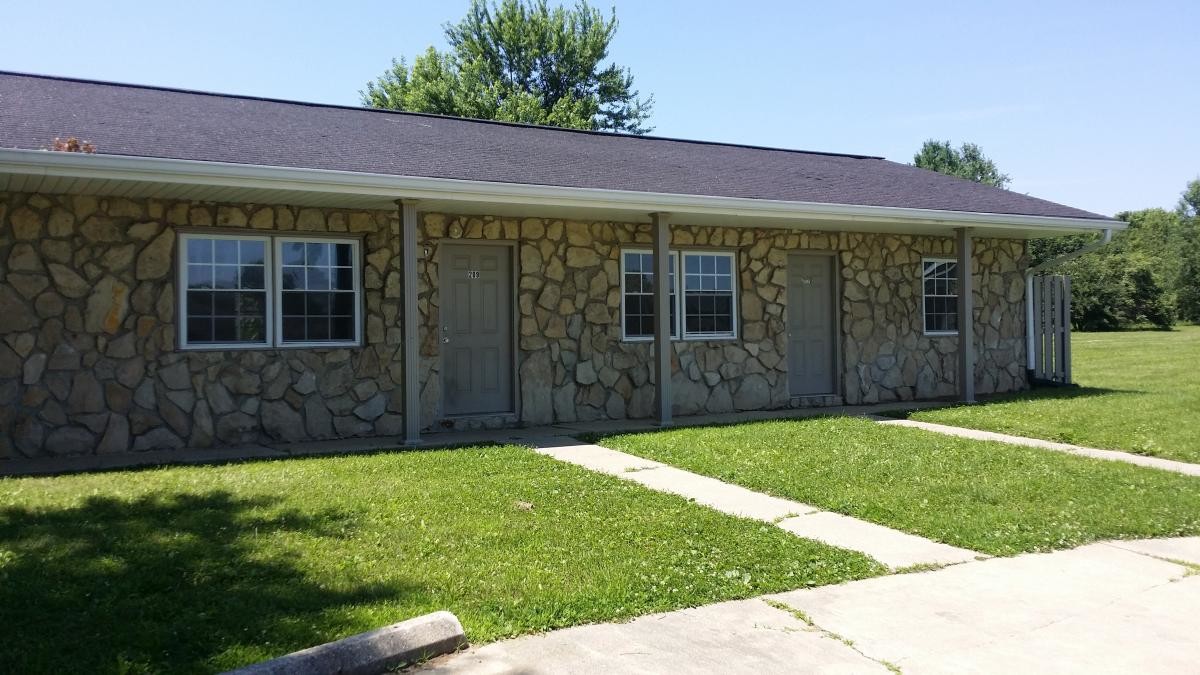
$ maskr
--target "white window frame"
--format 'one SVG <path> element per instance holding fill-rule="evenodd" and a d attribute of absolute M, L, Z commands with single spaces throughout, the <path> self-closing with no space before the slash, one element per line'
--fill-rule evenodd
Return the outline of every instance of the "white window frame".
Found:
<path fill-rule="evenodd" d="M 653 256 L 653 251 L 648 249 L 631 249 L 620 250 L 620 315 L 622 340 L 628 342 L 648 342 L 653 340 L 654 336 L 635 335 L 630 337 L 627 332 L 625 307 L 626 299 L 626 254 L 636 254 Z M 679 340 L 682 308 L 678 293 L 680 263 L 678 251 L 670 251 L 668 255 L 674 260 L 675 268 L 675 283 L 674 288 L 677 306 L 675 319 L 671 328 L 671 340 Z"/>
<path fill-rule="evenodd" d="M 181 349 L 200 350 L 225 350 L 268 349 L 274 346 L 273 323 L 272 316 L 273 312 L 274 296 L 272 289 L 273 248 L 271 244 L 271 237 L 259 235 L 240 235 L 209 233 L 185 233 L 179 233 L 177 286 L 178 296 L 176 318 L 178 325 L 178 340 Z M 264 243 L 264 282 L 265 304 L 264 328 L 265 336 L 264 341 L 251 343 L 245 342 L 224 343 L 204 342 L 190 344 L 187 340 L 188 302 L 188 265 L 187 254 L 188 242 L 195 240 L 258 241 Z"/>
<path fill-rule="evenodd" d="M 923 335 L 930 336 L 955 336 L 960 333 L 957 329 L 952 331 L 940 330 L 928 330 L 928 324 L 926 314 L 926 299 L 930 297 L 945 298 L 954 298 L 956 308 L 957 306 L 958 292 L 952 295 L 946 294 L 936 294 L 930 295 L 926 293 L 926 265 L 930 263 L 937 264 L 951 263 L 956 265 L 956 291 L 961 291 L 961 272 L 957 267 L 959 260 L 951 258 L 923 257 L 921 261 L 921 273 L 920 277 L 921 291 L 921 311 Z"/>
<path fill-rule="evenodd" d="M 275 235 L 273 248 L 276 260 L 281 261 L 274 266 L 273 274 L 275 290 L 274 295 L 278 309 L 272 317 L 275 324 L 276 346 L 280 348 L 322 348 L 355 347 L 360 346 L 363 320 L 363 296 L 361 286 L 362 271 L 360 241 L 356 239 L 332 237 Z M 283 317 L 282 304 L 282 247 L 285 242 L 306 243 L 350 244 L 352 248 L 352 274 L 355 310 L 354 335 L 353 340 L 295 341 L 284 342 L 282 328 Z"/>
<path fill-rule="evenodd" d="M 717 341 L 738 339 L 740 322 L 738 290 L 739 276 L 736 251 L 726 250 L 685 249 L 683 250 L 670 250 L 668 254 L 675 262 L 675 282 L 672 289 L 676 300 L 676 316 L 672 324 L 671 341 Z M 686 257 L 700 255 L 727 257 L 730 261 L 731 287 L 731 331 L 719 333 L 690 333 L 686 331 L 686 300 L 684 292 L 685 263 Z M 626 289 L 625 280 L 626 270 L 625 254 L 653 255 L 652 249 L 630 248 L 620 250 L 620 313 L 622 342 L 648 342 L 654 340 L 653 336 L 631 336 L 627 334 L 625 305 L 626 299 Z"/>
<path fill-rule="evenodd" d="M 685 340 L 711 341 L 722 340 L 737 340 L 739 331 L 740 310 L 738 300 L 738 269 L 736 252 L 724 250 L 683 250 L 681 254 L 681 259 L 677 265 L 676 279 L 679 286 L 677 292 L 680 304 L 679 315 Z M 686 290 L 685 283 L 687 258 L 694 256 L 705 256 L 724 257 L 730 260 L 731 331 L 725 332 L 705 333 L 701 332 L 694 333 L 686 331 Z"/>
<path fill-rule="evenodd" d="M 202 232 L 180 232 L 177 256 L 177 306 L 176 319 L 179 350 L 193 351 L 254 350 L 308 348 L 350 348 L 362 346 L 362 336 L 364 321 L 364 307 L 362 283 L 362 247 L 360 239 L 345 237 L 307 236 L 291 236 L 287 234 L 251 235 Z M 264 243 L 264 289 L 266 296 L 265 341 L 252 343 L 187 343 L 187 242 L 193 240 L 215 240 L 260 241 Z M 350 244 L 352 248 L 354 302 L 355 306 L 354 339 L 348 340 L 282 342 L 282 278 L 281 251 L 283 242 Z"/>

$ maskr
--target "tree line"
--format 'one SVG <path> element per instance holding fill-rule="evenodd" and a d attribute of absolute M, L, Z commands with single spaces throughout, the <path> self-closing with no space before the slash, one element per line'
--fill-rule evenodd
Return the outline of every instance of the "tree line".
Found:
<path fill-rule="evenodd" d="M 1200 182 L 1199 178 L 1188 183 L 1175 209 L 1152 208 L 1118 213 L 1115 218 L 1129 223 L 1128 228 L 1115 234 L 1110 244 L 1066 263 L 1054 271 L 1072 277 L 1072 325 L 1078 330 L 1114 330 L 1149 327 L 1167 330 L 1179 321 L 1200 323 Z M 975 144 L 965 143 L 956 149 L 949 141 L 928 140 L 913 158 L 916 166 L 1003 188 L 1011 181 Z M 1029 250 L 1032 266 L 1075 250 L 1095 240 L 1098 235 L 1079 235 L 1031 240 Z"/>

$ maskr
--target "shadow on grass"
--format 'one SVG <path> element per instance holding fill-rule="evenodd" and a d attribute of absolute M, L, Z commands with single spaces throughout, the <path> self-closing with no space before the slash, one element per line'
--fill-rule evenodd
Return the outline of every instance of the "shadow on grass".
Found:
<path fill-rule="evenodd" d="M 1079 386 L 1041 386 L 1028 390 L 1015 393 L 983 396 L 975 403 L 949 403 L 941 409 L 968 407 L 984 407 L 993 404 L 1048 400 L 1067 400 L 1119 394 L 1145 394 L 1145 391 L 1137 390 Z M 899 419 L 906 419 L 916 413 L 924 412 L 931 409 L 898 408 L 875 413 L 881 416 Z"/>
<path fill-rule="evenodd" d="M 332 512 L 312 514 L 278 509 L 278 498 L 239 498 L 221 490 L 202 494 L 158 493 L 131 501 L 95 496 L 68 508 L 8 507 L 0 510 L 0 622 L 6 634 L 0 649 L 0 662 L 7 672 L 211 672 L 239 653 L 277 655 L 333 639 L 348 627 L 336 615 L 337 607 L 403 594 L 406 589 L 373 587 L 333 590 L 309 578 L 278 544 L 267 554 L 264 538 L 285 539 L 294 532 L 309 537 L 343 537 L 352 526 L 345 515 Z"/>

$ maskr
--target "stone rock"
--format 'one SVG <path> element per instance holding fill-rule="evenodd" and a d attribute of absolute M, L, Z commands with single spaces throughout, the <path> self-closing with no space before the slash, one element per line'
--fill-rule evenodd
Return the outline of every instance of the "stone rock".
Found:
<path fill-rule="evenodd" d="M 119 364 L 115 371 L 115 376 L 118 382 L 123 385 L 130 388 L 136 387 L 141 382 L 144 375 L 145 367 L 144 360 L 141 356 L 136 356 Z"/>
<path fill-rule="evenodd" d="M 24 361 L 22 383 L 25 385 L 31 385 L 36 384 L 40 381 L 49 357 L 44 353 L 36 353 Z"/>
<path fill-rule="evenodd" d="M 355 415 L 364 420 L 373 421 L 379 417 L 386 411 L 388 395 L 381 393 L 377 393 L 372 398 L 358 406 L 353 411 Z"/>
<path fill-rule="evenodd" d="M 48 268 L 57 288 L 61 294 L 69 298 L 82 298 L 91 291 L 91 285 L 82 277 L 73 270 L 61 264 L 51 263 Z"/>
<path fill-rule="evenodd" d="M 35 297 L 49 286 L 50 282 L 48 278 L 42 274 L 33 274 L 13 273 L 8 275 L 7 280 L 24 298 L 29 299 Z"/>
<path fill-rule="evenodd" d="M 192 427 L 192 434 L 189 440 L 189 444 L 194 447 L 208 447 L 212 445 L 215 430 L 209 407 L 206 401 L 198 401 L 194 408 L 192 415 L 193 422 Z"/>
<path fill-rule="evenodd" d="M 770 386 L 765 377 L 759 374 L 750 374 L 743 378 L 737 388 L 733 401 L 734 407 L 738 410 L 754 410 L 765 409 L 770 403 Z"/>
<path fill-rule="evenodd" d="M 161 381 L 170 389 L 180 390 L 191 388 L 191 379 L 186 361 L 178 361 L 174 363 L 158 370 L 158 374 Z"/>
<path fill-rule="evenodd" d="M 164 396 L 157 399 L 158 412 L 175 433 L 181 437 L 187 437 L 190 431 L 191 416 L 177 406 Z"/>
<path fill-rule="evenodd" d="M 264 402 L 261 407 L 261 417 L 263 429 L 267 434 L 273 438 L 286 441 L 297 441 L 305 439 L 305 423 L 301 415 L 283 400 Z"/>
<path fill-rule="evenodd" d="M 119 414 L 111 414 L 107 426 L 96 449 L 97 454 L 126 452 L 129 448 L 130 429 L 127 418 Z"/>
<path fill-rule="evenodd" d="M 97 413 L 105 411 L 105 401 L 103 389 L 100 383 L 90 371 L 81 371 L 74 376 L 68 401 L 68 408 L 71 414 L 90 413 Z"/>
<path fill-rule="evenodd" d="M 115 246 L 111 248 L 102 255 L 99 263 L 113 273 L 120 272 L 129 267 L 133 260 L 136 248 L 134 244 L 127 244 L 119 246 Z"/>
<path fill-rule="evenodd" d="M 568 382 L 563 385 L 554 388 L 552 396 L 553 400 L 554 419 L 558 422 L 573 422 L 577 420 L 577 415 L 575 399 L 577 389 L 573 382 Z"/>
<path fill-rule="evenodd" d="M 369 422 L 365 421 L 353 416 L 342 416 L 334 418 L 334 428 L 338 437 L 353 437 L 370 435 L 373 430 L 373 425 Z"/>
<path fill-rule="evenodd" d="M 117 333 L 129 311 L 129 287 L 110 276 L 105 276 L 95 286 L 88 298 L 84 318 L 85 329 L 91 333 L 105 332 L 111 334 Z"/>
<path fill-rule="evenodd" d="M 525 421 L 531 424 L 547 424 L 553 421 L 554 411 L 551 390 L 547 383 L 552 382 L 553 372 L 548 351 L 538 351 L 526 357 L 520 368 L 522 404 L 522 415 Z"/>
<path fill-rule="evenodd" d="M 34 211 L 26 207 L 22 207 L 13 211 L 10 217 L 10 221 L 12 228 L 14 237 L 19 240 L 37 240 L 41 234 L 41 229 L 42 225 L 40 216 Z"/>
<path fill-rule="evenodd" d="M 10 286 L 0 285 L 0 316 L 4 317 L 4 321 L 0 321 L 0 334 L 10 334 L 32 329 L 38 327 L 38 321 L 28 309 L 24 302 Z"/>
<path fill-rule="evenodd" d="M 77 455 L 90 453 L 94 447 L 94 438 L 88 430 L 82 427 L 66 426 L 52 430 L 46 437 L 44 446 L 46 451 L 55 456 Z"/>
<path fill-rule="evenodd" d="M 185 446 L 183 440 L 164 427 L 156 427 L 137 437 L 133 444 L 133 450 L 137 452 L 152 450 L 161 450 L 180 449 Z"/>
<path fill-rule="evenodd" d="M 45 435 L 44 428 L 33 416 L 27 415 L 19 417 L 13 430 L 14 434 L 13 442 L 19 452 L 27 456 L 35 456 L 41 451 Z"/>
<path fill-rule="evenodd" d="M 317 381 L 315 375 L 310 371 L 305 371 L 300 376 L 292 387 L 297 393 L 305 396 L 314 392 L 317 388 Z"/>
<path fill-rule="evenodd" d="M 78 350 L 66 343 L 59 343 L 55 348 L 48 362 L 47 367 L 50 370 L 76 370 L 80 368 L 81 362 L 81 356 Z"/>
<path fill-rule="evenodd" d="M 137 257 L 136 270 L 136 279 L 141 280 L 159 279 L 166 276 L 170 270 L 172 257 L 172 251 L 176 235 L 172 229 L 166 229 L 145 246 Z"/>
<path fill-rule="evenodd" d="M 577 246 L 569 246 L 566 251 L 566 267 L 576 269 L 592 267 L 598 265 L 601 261 L 599 255 L 594 249 Z"/>
<path fill-rule="evenodd" d="M 223 443 L 231 445 L 249 443 L 257 439 L 258 422 L 256 418 L 242 412 L 233 412 L 219 418 L 215 427 L 215 432 L 218 439 Z"/>
<path fill-rule="evenodd" d="M 123 237 L 120 230 L 111 218 L 95 215 L 88 218 L 79 228 L 79 232 L 90 242 L 112 243 L 121 241 Z"/>
<path fill-rule="evenodd" d="M 44 268 L 41 260 L 32 244 L 24 243 L 18 243 L 11 249 L 8 259 L 8 268 L 12 271 L 42 272 Z"/>
<path fill-rule="evenodd" d="M 304 428 L 310 438 L 321 439 L 333 437 L 332 417 L 328 409 L 319 396 L 311 396 L 304 402 Z"/>
<path fill-rule="evenodd" d="M 157 400 L 153 382 L 149 380 L 144 380 L 136 388 L 134 392 L 133 399 L 136 404 L 148 410 L 154 410 L 156 406 Z"/>
<path fill-rule="evenodd" d="M 597 382 L 598 376 L 593 365 L 590 361 L 583 361 L 577 364 L 575 374 L 575 378 L 578 383 L 582 385 L 589 385 Z"/>

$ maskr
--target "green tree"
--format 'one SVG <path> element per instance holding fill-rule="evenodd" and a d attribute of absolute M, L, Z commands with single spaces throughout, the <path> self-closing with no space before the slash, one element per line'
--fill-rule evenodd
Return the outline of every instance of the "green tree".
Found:
<path fill-rule="evenodd" d="M 644 134 L 652 129 L 646 125 L 653 105 L 653 97 L 640 98 L 628 69 L 605 61 L 618 25 L 614 9 L 608 17 L 582 0 L 572 8 L 549 7 L 546 1 L 507 0 L 489 6 L 484 0 L 473 0 L 466 16 L 458 23 L 443 26 L 449 49 L 443 53 L 431 47 L 413 61 L 411 69 L 405 60 L 393 60 L 392 67 L 360 93 L 364 106 L 572 128 Z"/>
<path fill-rule="evenodd" d="M 1181 319 L 1200 324 L 1200 177 L 1189 182 L 1181 197 L 1177 211 L 1181 221 L 1178 235 L 1180 259 L 1175 281 L 1175 306 Z"/>
<path fill-rule="evenodd" d="M 952 146 L 950 141 L 939 141 L 932 139 L 925 142 L 918 153 L 914 157 L 914 165 L 923 168 L 981 183 L 1005 189 L 1010 181 L 1010 176 L 1000 172 L 993 161 L 985 156 L 978 145 L 971 143 L 964 143 L 957 149 Z"/>
<path fill-rule="evenodd" d="M 1200 177 L 1189 182 L 1182 194 L 1178 206 L 1177 211 L 1182 218 L 1193 220 L 1200 218 Z"/>

